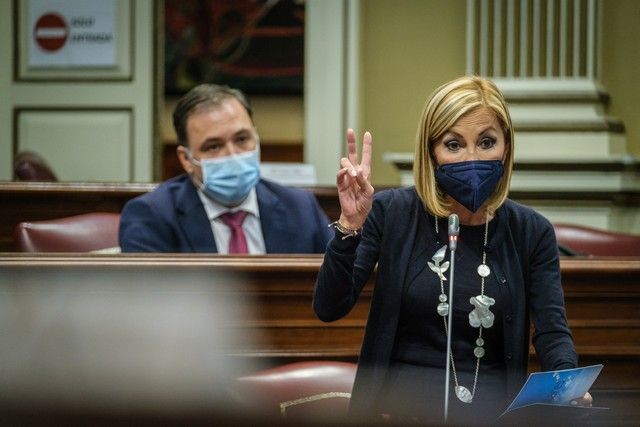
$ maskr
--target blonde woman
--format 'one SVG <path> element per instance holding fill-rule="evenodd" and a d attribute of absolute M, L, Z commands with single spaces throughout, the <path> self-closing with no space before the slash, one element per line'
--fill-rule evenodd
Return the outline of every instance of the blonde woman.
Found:
<path fill-rule="evenodd" d="M 336 181 L 342 210 L 316 282 L 313 305 L 317 316 L 324 321 L 334 321 L 349 313 L 376 264 L 376 281 L 351 402 L 351 412 L 358 416 L 389 419 L 404 422 L 443 422 L 446 365 L 450 366 L 451 395 L 448 412 L 450 422 L 493 422 L 521 387 L 527 375 L 530 321 L 534 325 L 533 342 L 543 371 L 577 367 L 577 357 L 566 318 L 560 276 L 558 249 L 552 225 L 538 213 L 507 198 L 513 165 L 514 133 L 506 102 L 493 81 L 469 75 L 446 83 L 435 91 L 426 102 L 417 133 L 414 166 L 415 186 L 379 192 L 375 195 L 369 179 L 373 137 L 365 132 L 360 162 L 356 154 L 356 137 L 350 129 L 347 134 L 347 157 L 341 159 Z M 450 254 L 448 243 L 448 216 L 454 212 L 459 217 L 460 229 L 455 256 L 455 288 L 452 309 L 448 302 Z M 450 364 L 446 360 L 448 310 L 453 309 Z M 590 405 L 589 393 L 577 403 Z"/>

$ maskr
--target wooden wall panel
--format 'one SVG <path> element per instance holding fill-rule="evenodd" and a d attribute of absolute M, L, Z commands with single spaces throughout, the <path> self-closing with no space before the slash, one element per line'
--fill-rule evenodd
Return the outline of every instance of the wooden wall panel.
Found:
<path fill-rule="evenodd" d="M 36 108 L 16 110 L 16 139 L 14 143 L 14 155 L 22 151 L 33 151 L 45 158 L 55 172 L 60 181 L 115 182 L 130 182 L 133 178 L 133 109 L 60 108 Z"/>

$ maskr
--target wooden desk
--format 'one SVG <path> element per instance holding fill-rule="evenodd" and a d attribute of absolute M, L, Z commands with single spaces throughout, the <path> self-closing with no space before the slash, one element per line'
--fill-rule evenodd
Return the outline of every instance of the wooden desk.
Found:
<path fill-rule="evenodd" d="M 313 283 L 322 260 L 321 255 L 240 257 L 179 255 L 58 255 L 0 254 L 0 286 L 21 286 L 34 279 L 50 288 L 72 281 L 78 289 L 100 277 L 108 283 L 121 281 L 125 290 L 128 283 L 139 281 L 170 281 L 188 284 L 204 278 L 208 286 L 218 292 L 234 294 L 251 307 L 246 318 L 236 319 L 230 327 L 238 336 L 254 338 L 228 350 L 231 354 L 244 360 L 258 361 L 271 365 L 300 360 L 329 359 L 357 361 L 372 292 L 372 280 L 367 284 L 358 303 L 347 317 L 332 323 L 324 323 L 316 319 L 311 307 Z M 640 409 L 637 404 L 640 394 L 640 321 L 637 316 L 640 303 L 640 259 L 561 259 L 561 266 L 568 317 L 582 366 L 602 362 L 605 366 L 593 389 L 598 405 L 611 407 L 623 419 L 639 419 Z M 531 370 L 537 370 L 537 363 L 532 352 Z M 152 285 L 149 292 L 157 292 Z"/>
<path fill-rule="evenodd" d="M 22 221 L 34 221 L 57 218 L 92 212 L 112 212 L 119 213 L 126 202 L 130 199 L 152 190 L 159 184 L 153 183 L 111 183 L 62 183 L 30 182 L 0 182 L 0 245 L 0 252 L 9 252 L 14 250 L 13 232 L 17 224 Z M 336 189 L 332 187 L 315 187 L 308 190 L 314 193 L 320 204 L 330 219 L 337 219 L 340 213 Z"/>
<path fill-rule="evenodd" d="M 257 358 L 275 358 L 291 360 L 326 358 L 355 360 L 358 355 L 371 297 L 372 281 L 367 284 L 358 303 L 349 315 L 337 322 L 323 323 L 316 318 L 311 308 L 313 284 L 322 259 L 321 255 L 240 257 L 176 255 L 53 255 L 1 254 L 0 267 L 5 277 L 14 277 L 21 272 L 50 274 L 52 278 L 46 278 L 51 287 L 73 275 L 74 280 L 89 281 L 95 275 L 113 274 L 114 280 L 134 280 L 151 272 L 156 275 L 179 273 L 184 280 L 204 274 L 212 278 L 211 286 L 221 290 L 237 293 L 254 309 L 254 317 L 233 326 L 260 339 L 233 352 L 239 356 Z M 640 322 L 637 315 L 640 304 L 640 259 L 602 259 L 562 259 L 561 265 L 568 317 L 582 364 L 605 362 L 606 366 L 599 383 L 601 387 L 640 390 Z"/>

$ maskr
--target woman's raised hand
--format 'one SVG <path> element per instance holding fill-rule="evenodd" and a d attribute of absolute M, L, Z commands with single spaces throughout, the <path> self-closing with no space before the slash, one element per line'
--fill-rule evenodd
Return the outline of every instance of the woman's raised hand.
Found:
<path fill-rule="evenodd" d="M 356 136 L 352 129 L 347 130 L 347 156 L 340 159 L 340 169 L 337 174 L 337 187 L 341 210 L 339 222 L 344 227 L 355 230 L 361 228 L 372 206 L 372 201 L 374 190 L 370 183 L 372 144 L 372 135 L 368 132 L 364 132 L 360 163 L 359 163 L 356 148 Z"/>

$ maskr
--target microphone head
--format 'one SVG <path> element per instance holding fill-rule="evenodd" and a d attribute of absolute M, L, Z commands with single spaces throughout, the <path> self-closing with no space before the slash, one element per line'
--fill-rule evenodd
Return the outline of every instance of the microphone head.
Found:
<path fill-rule="evenodd" d="M 459 234 L 459 218 L 457 214 L 453 213 L 449 215 L 448 220 L 448 232 L 449 236 L 458 236 Z"/>

